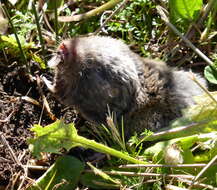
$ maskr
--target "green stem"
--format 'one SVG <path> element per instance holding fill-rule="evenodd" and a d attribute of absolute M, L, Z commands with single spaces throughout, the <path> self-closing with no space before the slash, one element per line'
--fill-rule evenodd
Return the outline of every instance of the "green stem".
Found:
<path fill-rule="evenodd" d="M 45 58 L 45 50 L 44 43 L 43 39 L 40 25 L 38 15 L 37 13 L 35 3 L 36 5 L 36 1 L 35 0 L 32 4 L 32 6 L 33 14 L 34 14 L 37 27 L 39 38 L 40 43 L 41 45 L 43 57 Z"/>
<path fill-rule="evenodd" d="M 102 144 L 98 143 L 93 140 L 90 140 L 83 137 L 77 135 L 74 139 L 73 137 L 73 142 L 80 144 L 86 148 L 90 148 L 96 150 L 96 151 L 111 155 L 117 157 L 124 159 L 132 163 L 139 164 L 147 164 L 146 162 L 139 160 L 136 159 L 123 153 L 112 148 L 106 146 Z"/>
<path fill-rule="evenodd" d="M 54 0 L 55 7 L 54 5 L 55 9 L 54 7 L 55 17 L 55 27 L 56 39 L 56 43 L 58 43 L 58 17 L 57 4 L 57 0 Z"/>

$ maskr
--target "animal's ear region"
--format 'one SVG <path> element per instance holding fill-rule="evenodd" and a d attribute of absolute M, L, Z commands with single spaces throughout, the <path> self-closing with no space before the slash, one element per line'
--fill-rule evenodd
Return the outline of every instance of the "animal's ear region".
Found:
<path fill-rule="evenodd" d="M 65 56 L 69 53 L 68 49 L 64 42 L 62 43 L 61 43 L 59 47 L 59 51 Z"/>

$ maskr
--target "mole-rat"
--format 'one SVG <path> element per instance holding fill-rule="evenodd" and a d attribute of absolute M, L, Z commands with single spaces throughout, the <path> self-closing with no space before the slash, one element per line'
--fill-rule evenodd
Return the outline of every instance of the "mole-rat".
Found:
<path fill-rule="evenodd" d="M 55 54 L 48 63 L 49 66 L 55 68 L 55 75 L 53 84 L 44 77 L 44 80 L 49 90 L 53 92 L 57 99 L 65 105 L 72 106 L 87 120 L 96 124 L 106 124 L 106 120 L 109 110 L 115 114 L 117 121 L 124 120 L 124 125 L 125 135 L 129 137 L 135 132 L 141 133 L 146 129 L 157 131 L 162 128 L 167 127 L 171 121 L 182 115 L 180 110 L 194 104 L 193 96 L 200 95 L 202 91 L 190 78 L 189 72 L 176 70 L 167 66 L 164 62 L 143 58 L 131 51 L 127 45 L 121 41 L 110 37 L 100 36 L 89 36 L 87 37 L 76 37 L 69 39 L 63 40 L 60 44 Z M 196 79 L 205 86 L 205 80 L 197 74 Z"/>

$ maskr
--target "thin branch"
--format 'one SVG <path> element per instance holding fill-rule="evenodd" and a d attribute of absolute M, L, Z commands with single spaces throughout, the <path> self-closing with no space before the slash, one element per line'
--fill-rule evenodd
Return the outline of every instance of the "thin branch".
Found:
<path fill-rule="evenodd" d="M 4 136 L 2 132 L 0 132 L 0 140 L 2 144 L 3 144 L 5 148 L 9 150 L 9 154 L 10 154 L 13 160 L 17 165 L 21 166 L 24 172 L 24 177 L 21 182 L 18 188 L 18 190 L 20 190 L 22 187 L 24 183 L 26 178 L 27 178 L 28 174 L 28 172 L 27 168 L 23 166 L 19 159 L 18 159 L 16 155 L 12 149 Z"/>
<path fill-rule="evenodd" d="M 52 33 L 55 33 L 54 29 L 52 28 L 49 22 L 46 14 L 45 13 L 43 9 L 42 10 L 42 14 L 45 22 L 47 26 Z"/>
<path fill-rule="evenodd" d="M 140 176 L 147 177 L 156 177 L 173 178 L 181 178 L 188 179 L 192 179 L 196 176 L 191 175 L 179 174 L 165 174 L 149 173 L 133 172 L 117 171 L 103 171 L 104 173 L 112 175 L 116 175 L 133 176 L 138 176 L 142 177 Z M 89 173 L 93 173 L 93 171 L 91 170 L 85 170 L 85 172 Z"/>
<path fill-rule="evenodd" d="M 60 22 L 68 22 L 79 21 L 84 20 L 97 15 L 103 12 L 108 9 L 110 9 L 116 5 L 123 0 L 110 0 L 110 1 L 104 4 L 99 7 L 97 7 L 97 8 L 87 12 L 83 14 L 76 15 L 70 16 L 59 16 L 58 19 Z"/>
<path fill-rule="evenodd" d="M 112 13 L 111 14 L 101 25 L 100 28 L 97 29 L 94 33 L 95 35 L 99 33 L 111 19 L 113 16 L 124 9 L 126 5 L 129 0 L 124 0 L 116 10 Z"/>
<path fill-rule="evenodd" d="M 27 165 L 22 165 L 25 167 L 32 170 L 44 170 L 42 171 L 47 170 L 50 168 L 47 166 L 41 166 Z"/>
<path fill-rule="evenodd" d="M 183 188 L 169 184 L 167 184 L 166 186 L 165 184 L 165 189 L 168 190 L 187 190 L 189 189 Z"/>
<path fill-rule="evenodd" d="M 190 167 L 191 168 L 200 167 L 204 167 L 208 164 L 203 164 L 204 163 L 200 164 L 181 164 L 173 165 L 157 164 L 144 164 L 146 165 L 140 164 L 132 164 L 124 165 L 120 165 L 119 168 L 141 168 L 154 167 L 152 168 L 161 167 L 166 167 L 164 168 L 169 167 L 182 168 L 186 168 Z M 215 164 L 217 164 L 216 162 Z"/>
<path fill-rule="evenodd" d="M 37 76 L 36 79 L 37 84 L 39 92 L 42 98 L 43 104 L 43 106 L 47 112 L 50 118 L 54 121 L 57 119 L 53 113 L 52 113 L 48 102 L 43 92 L 41 85 L 41 80 L 39 76 Z"/>
<path fill-rule="evenodd" d="M 39 102 L 36 100 L 28 96 L 23 96 L 22 95 L 21 100 L 23 100 L 27 102 L 37 106 L 41 106 Z"/>
<path fill-rule="evenodd" d="M 194 123 L 184 126 L 182 126 L 166 130 L 164 130 L 160 132 L 155 133 L 151 135 L 144 139 L 146 140 L 144 141 L 152 141 L 157 139 L 161 137 L 161 136 L 168 135 L 176 134 L 178 132 L 182 132 L 190 128 L 195 127 L 199 125 L 205 124 L 208 122 L 201 122 L 199 123 Z M 144 137 L 141 137 L 142 140 Z M 186 135 L 188 135 L 187 133 Z"/>
<path fill-rule="evenodd" d="M 28 173 L 28 169 L 22 165 L 24 172 L 24 176 L 22 176 L 22 179 L 20 183 L 18 188 L 17 189 L 17 190 L 21 190 L 23 186 L 26 179 L 27 179 Z"/>
<path fill-rule="evenodd" d="M 5 119 L 1 120 L 0 118 L 0 123 L 6 123 L 10 121 L 10 117 L 11 118 L 15 111 L 15 110 L 13 106 L 13 110 Z"/>
<path fill-rule="evenodd" d="M 217 188 L 216 188 L 212 186 L 207 184 L 196 182 L 194 182 L 193 187 L 197 187 L 213 190 L 217 190 Z M 184 182 L 185 183 L 190 184 L 193 182 L 191 180 L 185 179 L 179 179 L 180 182 Z"/>
<path fill-rule="evenodd" d="M 22 166 L 21 162 L 19 160 L 12 149 L 4 136 L 2 132 L 0 132 L 0 140 L 2 144 L 3 144 L 5 148 L 9 150 L 9 154 L 10 154 L 14 162 L 18 165 Z"/>

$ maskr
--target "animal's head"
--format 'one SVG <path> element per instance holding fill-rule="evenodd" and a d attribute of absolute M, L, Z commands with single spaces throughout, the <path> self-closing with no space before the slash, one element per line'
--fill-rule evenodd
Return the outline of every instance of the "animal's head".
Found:
<path fill-rule="evenodd" d="M 58 47 L 52 58 L 48 61 L 48 66 L 51 68 L 57 68 L 59 69 L 64 68 L 66 69 L 76 67 L 77 57 L 76 47 L 77 43 L 77 39 L 75 37 L 74 39 L 70 39 L 62 41 Z"/>

